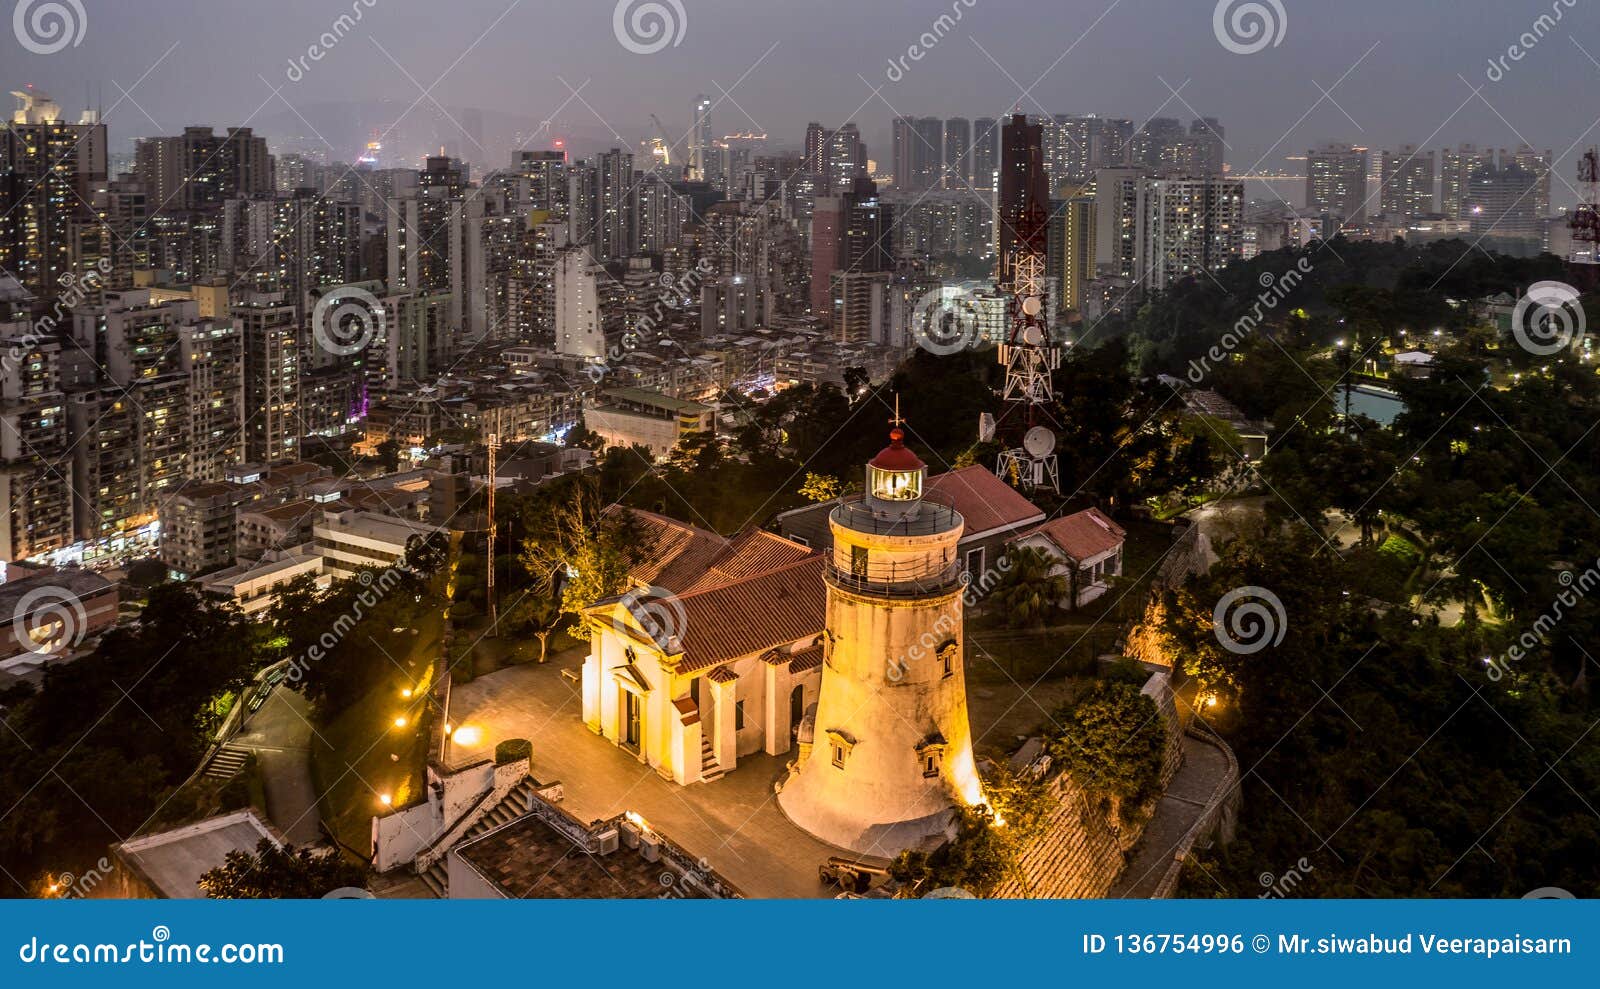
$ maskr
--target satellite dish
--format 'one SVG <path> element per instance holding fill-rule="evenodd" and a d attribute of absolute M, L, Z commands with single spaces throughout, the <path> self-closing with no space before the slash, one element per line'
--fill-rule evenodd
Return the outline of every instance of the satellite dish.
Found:
<path fill-rule="evenodd" d="M 1030 457 L 1036 460 L 1041 460 L 1050 456 L 1056 449 L 1057 438 L 1053 431 L 1045 427 L 1035 427 L 1026 434 L 1023 445 Z"/>
<path fill-rule="evenodd" d="M 996 418 L 990 413 L 985 412 L 980 415 L 979 442 L 990 442 L 994 440 L 997 430 Z"/>
<path fill-rule="evenodd" d="M 1042 346 L 1045 341 L 1045 336 L 1043 330 L 1036 325 L 1028 325 L 1023 329 L 1022 338 L 1025 345 L 1032 347 Z"/>
<path fill-rule="evenodd" d="M 1041 313 L 1043 307 L 1041 298 L 1037 296 L 1029 296 L 1024 299 L 1022 303 L 1022 310 L 1024 314 L 1030 317 L 1036 317 Z"/>

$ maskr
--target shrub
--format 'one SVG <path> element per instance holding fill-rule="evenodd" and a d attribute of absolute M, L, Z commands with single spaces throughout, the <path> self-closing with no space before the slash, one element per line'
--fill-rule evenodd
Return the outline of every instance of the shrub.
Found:
<path fill-rule="evenodd" d="M 531 759 L 532 750 L 531 741 L 524 739 L 508 739 L 497 744 L 495 750 L 495 762 L 496 766 L 506 765 L 524 759 Z"/>

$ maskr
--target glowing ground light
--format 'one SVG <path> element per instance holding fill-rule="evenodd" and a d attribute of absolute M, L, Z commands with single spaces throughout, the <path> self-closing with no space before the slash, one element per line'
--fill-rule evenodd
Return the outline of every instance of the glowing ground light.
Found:
<path fill-rule="evenodd" d="M 396 728 L 405 728 L 409 721 L 403 715 L 395 718 L 393 723 Z"/>
<path fill-rule="evenodd" d="M 476 746 L 482 739 L 482 730 L 474 726 L 461 726 L 454 731 L 452 737 L 455 742 L 464 746 Z"/>
<path fill-rule="evenodd" d="M 409 699 L 413 696 L 413 692 L 411 688 L 404 688 L 401 693 L 403 698 Z"/>
<path fill-rule="evenodd" d="M 379 794 L 379 802 L 385 806 L 390 806 L 392 803 L 392 797 L 389 793 Z"/>

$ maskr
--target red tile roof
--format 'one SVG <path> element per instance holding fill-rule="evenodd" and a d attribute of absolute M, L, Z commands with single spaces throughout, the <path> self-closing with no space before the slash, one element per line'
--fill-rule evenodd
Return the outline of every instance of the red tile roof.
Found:
<path fill-rule="evenodd" d="M 715 560 L 711 567 L 689 588 L 690 592 L 731 583 L 787 566 L 813 555 L 813 551 L 784 537 L 759 529 L 750 529 L 735 537 Z"/>
<path fill-rule="evenodd" d="M 928 479 L 928 492 L 936 501 L 952 505 L 965 519 L 964 535 L 968 537 L 992 530 L 1029 524 L 1044 519 L 1044 512 L 1013 488 L 982 465 L 973 465 Z"/>
<path fill-rule="evenodd" d="M 821 632 L 824 626 L 826 603 L 822 556 L 811 556 L 769 573 L 683 595 L 676 599 L 683 610 L 684 625 L 679 638 L 686 655 L 678 670 L 685 673 L 708 669 L 722 663 L 784 645 Z"/>
<path fill-rule="evenodd" d="M 1092 508 L 1073 515 L 1053 520 L 1033 530 L 1025 535 L 1039 534 L 1046 537 L 1070 559 L 1080 562 L 1114 550 L 1125 542 L 1126 531 L 1097 509 Z"/>

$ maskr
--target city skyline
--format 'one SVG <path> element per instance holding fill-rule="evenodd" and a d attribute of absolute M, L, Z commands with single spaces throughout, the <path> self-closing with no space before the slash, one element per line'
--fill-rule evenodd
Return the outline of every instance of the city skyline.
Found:
<path fill-rule="evenodd" d="M 284 2 L 264 24 L 243 11 L 169 0 L 158 23 L 132 7 L 88 4 L 79 43 L 41 56 L 6 33 L 0 43 L 14 72 L 7 85 L 34 85 L 71 110 L 86 102 L 108 107 L 112 152 L 127 152 L 133 140 L 197 124 L 252 125 L 279 149 L 324 148 L 333 159 L 352 159 L 376 130 L 406 165 L 450 142 L 469 160 L 499 167 L 513 147 L 544 148 L 559 138 L 581 153 L 613 145 L 631 147 L 656 134 L 653 113 L 688 147 L 697 96 L 708 93 L 718 133 L 765 132 L 776 147 L 799 147 L 813 119 L 832 129 L 854 119 L 883 171 L 891 161 L 890 126 L 896 115 L 998 119 L 1017 107 L 1028 114 L 1095 114 L 1133 119 L 1215 116 L 1228 122 L 1227 160 L 1234 173 L 1283 172 L 1310 147 L 1336 140 L 1373 148 L 1531 145 L 1556 151 L 1555 204 L 1571 204 L 1571 164 L 1593 138 L 1593 121 L 1568 114 L 1549 81 L 1600 76 L 1579 34 L 1598 20 L 1595 11 L 1542 4 L 1463 3 L 1444 32 L 1437 15 L 1361 0 L 1331 9 L 1289 3 L 1278 43 L 1242 56 L 1216 39 L 1213 5 L 1129 0 L 1064 3 L 1064 33 L 1028 31 L 1029 5 L 1013 0 L 929 3 L 924 10 L 877 11 L 832 3 L 758 10 L 719 0 L 687 2 L 666 45 L 619 42 L 614 13 L 633 14 L 640 4 L 539 7 L 497 0 L 464 0 L 442 22 L 423 5 L 397 0 L 353 0 L 350 6 Z M 1537 41 L 1520 60 L 1505 54 L 1520 39 Z M 1288 72 L 1295 85 L 1259 86 L 1258 80 Z M 251 40 L 246 53 L 229 49 L 243 31 Z M 186 83 L 193 71 L 209 79 L 203 88 Z M 1139 60 L 1121 57 L 1132 45 L 1143 51 Z"/>

